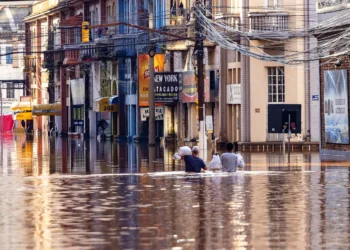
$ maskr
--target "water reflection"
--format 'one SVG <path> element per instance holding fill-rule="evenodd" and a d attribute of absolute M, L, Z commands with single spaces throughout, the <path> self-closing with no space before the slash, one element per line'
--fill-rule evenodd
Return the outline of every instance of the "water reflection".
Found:
<path fill-rule="evenodd" d="M 150 147 L 140 144 L 107 142 L 99 144 L 92 140 L 88 143 L 78 139 L 66 140 L 43 137 L 26 138 L 20 134 L 3 139 L 2 158 L 2 173 L 0 177 L 0 239 L 3 249 L 205 249 L 348 249 L 350 242 L 350 170 L 339 162 L 327 160 L 321 163 L 318 154 L 292 154 L 292 166 L 284 167 L 284 157 L 277 154 L 244 154 L 247 166 L 245 170 L 234 174 L 185 175 L 175 171 L 183 170 L 184 166 L 171 159 L 176 146 L 165 146 Z"/>
<path fill-rule="evenodd" d="M 22 134 L 18 135 L 8 135 L 3 139 L 2 162 L 5 167 L 2 173 L 11 175 L 13 171 L 20 172 L 26 175 L 59 174 L 85 174 L 122 173 L 134 173 L 139 172 L 143 173 L 159 171 L 177 171 L 185 169 L 183 161 L 174 161 L 173 156 L 177 149 L 175 145 L 170 144 L 165 147 L 162 143 L 155 147 L 150 147 L 146 144 L 128 143 L 119 143 L 112 141 L 98 142 L 94 139 L 87 141 L 80 139 L 69 139 L 55 138 L 44 136 L 39 136 L 29 137 Z M 284 170 L 291 171 L 310 170 L 312 166 L 320 166 L 321 162 L 317 153 L 292 153 L 291 162 L 289 166 L 286 161 L 287 157 L 277 153 L 242 153 L 246 164 L 244 170 L 249 171 L 280 171 Z M 206 158 L 209 165 L 212 156 L 209 150 Z"/>

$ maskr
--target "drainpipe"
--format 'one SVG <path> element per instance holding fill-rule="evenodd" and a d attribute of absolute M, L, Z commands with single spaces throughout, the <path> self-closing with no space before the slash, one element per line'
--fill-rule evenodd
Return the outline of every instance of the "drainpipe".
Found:
<path fill-rule="evenodd" d="M 311 90 L 310 81 L 310 63 L 308 60 L 306 64 L 305 77 L 305 127 L 306 131 L 304 131 L 305 136 L 306 135 L 310 134 L 309 141 L 311 141 L 311 115 L 310 94 Z M 304 27 L 309 27 L 310 21 L 310 10 L 309 3 L 310 5 L 310 0 L 306 0 L 305 2 L 306 6 L 306 17 L 304 21 Z M 310 49 L 310 39 L 307 33 L 306 36 L 304 39 L 304 45 L 305 51 L 309 51 Z M 309 55 L 307 53 L 307 59 L 309 59 Z M 310 133 L 307 132 L 310 131 Z"/>
<path fill-rule="evenodd" d="M 241 137 L 240 141 L 245 142 L 250 142 L 250 84 L 250 60 L 249 56 L 241 55 L 241 127 Z M 249 0 L 243 0 L 242 2 L 241 23 L 241 27 L 243 27 L 244 31 L 249 31 L 249 20 L 248 16 L 249 8 Z M 241 45 L 242 45 L 249 49 L 249 41 L 245 37 L 241 37 Z"/>

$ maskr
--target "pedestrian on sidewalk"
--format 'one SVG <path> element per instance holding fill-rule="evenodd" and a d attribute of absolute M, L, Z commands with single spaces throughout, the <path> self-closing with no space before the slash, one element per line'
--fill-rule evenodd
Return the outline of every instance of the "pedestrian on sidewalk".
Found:
<path fill-rule="evenodd" d="M 198 156 L 199 154 L 199 148 L 198 146 L 194 146 L 192 149 L 192 155 L 187 155 L 183 156 L 183 158 L 185 162 L 185 172 L 192 172 L 199 173 L 203 170 L 207 170 L 206 165 L 202 159 Z"/>
<path fill-rule="evenodd" d="M 239 164 L 238 160 L 238 156 L 234 153 L 233 152 L 234 147 L 233 143 L 229 142 L 228 144 L 227 142 L 226 148 L 227 152 L 221 155 L 221 159 L 222 169 L 223 172 L 236 172 L 237 168 Z"/>

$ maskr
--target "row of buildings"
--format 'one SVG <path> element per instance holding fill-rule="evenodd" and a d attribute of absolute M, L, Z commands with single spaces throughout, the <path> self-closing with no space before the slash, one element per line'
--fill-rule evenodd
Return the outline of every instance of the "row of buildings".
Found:
<path fill-rule="evenodd" d="M 63 135 L 74 132 L 96 137 L 102 133 L 121 140 L 146 138 L 148 134 L 148 63 L 151 49 L 155 50 L 155 72 L 181 72 L 183 79 L 181 97 L 172 103 L 156 103 L 156 137 L 182 142 L 198 140 L 198 122 L 196 78 L 196 58 L 194 54 L 194 43 L 189 40 L 174 39 L 169 33 L 188 38 L 193 37 L 193 1 L 155 0 L 131 1 L 103 0 L 92 1 L 66 0 L 40 0 L 29 8 L 29 15 L 24 16 L 25 44 L 23 67 L 25 85 L 24 96 L 31 98 L 18 103 L 14 108 L 19 120 L 24 119 L 37 132 L 56 131 Z M 208 133 L 209 141 L 238 141 L 249 144 L 281 141 L 283 134 L 268 133 L 268 104 L 282 103 L 291 104 L 301 104 L 301 133 L 293 136 L 292 140 L 302 142 L 307 141 L 318 145 L 326 128 L 321 128 L 322 113 L 321 105 L 323 98 L 320 89 L 320 69 L 318 60 L 295 66 L 283 65 L 276 62 L 262 61 L 243 55 L 236 51 L 225 50 L 214 42 L 205 41 L 204 57 L 205 71 L 205 119 L 214 126 Z M 266 1 L 210 1 L 205 3 L 207 10 L 212 12 L 211 19 L 247 31 L 252 34 L 267 31 L 282 34 L 269 39 L 260 39 L 254 36 L 250 39 L 237 38 L 237 42 L 257 51 L 273 56 L 306 51 L 317 45 L 317 40 L 308 36 L 285 36 L 284 30 L 301 30 L 314 25 L 317 18 L 317 11 L 324 11 L 324 7 L 310 0 Z M 149 32 L 146 28 L 153 28 L 164 32 L 160 34 Z M 117 22 L 129 23 L 135 26 L 118 25 Z M 26 108 L 29 99 L 30 107 Z"/>

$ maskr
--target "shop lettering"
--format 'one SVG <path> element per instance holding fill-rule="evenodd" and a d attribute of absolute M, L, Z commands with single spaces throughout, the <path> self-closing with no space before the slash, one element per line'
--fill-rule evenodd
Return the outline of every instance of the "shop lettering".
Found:
<path fill-rule="evenodd" d="M 146 69 L 144 72 L 144 79 L 148 78 L 150 73 L 149 74 L 149 69 Z M 159 66 L 158 66 L 154 68 L 155 73 L 156 72 L 159 72 Z"/>
<path fill-rule="evenodd" d="M 109 105 L 108 106 L 104 106 L 103 110 L 106 111 L 113 111 L 114 109 L 114 107 Z"/>
<path fill-rule="evenodd" d="M 178 75 L 156 75 L 154 80 L 156 80 L 154 81 L 158 83 L 165 82 L 176 82 L 174 83 L 178 82 Z"/>
<path fill-rule="evenodd" d="M 155 88 L 155 92 L 178 92 L 178 86 L 156 86 Z"/>

